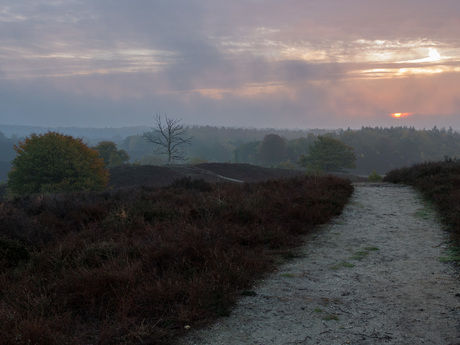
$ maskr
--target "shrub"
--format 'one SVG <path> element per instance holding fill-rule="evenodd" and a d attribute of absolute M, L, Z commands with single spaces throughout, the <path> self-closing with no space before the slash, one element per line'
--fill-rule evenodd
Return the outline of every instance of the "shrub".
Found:
<path fill-rule="evenodd" d="M 375 170 L 372 172 L 373 173 L 369 175 L 368 180 L 371 182 L 378 182 L 382 181 L 382 178 Z"/>
<path fill-rule="evenodd" d="M 12 169 L 8 175 L 8 188 L 12 194 L 18 195 L 38 193 L 61 192 L 84 190 L 100 190 L 106 187 L 108 180 L 108 172 L 104 167 L 104 161 L 98 157 L 98 152 L 89 148 L 82 140 L 54 132 L 49 132 L 39 135 L 33 134 L 15 146 L 17 155 L 12 164 Z"/>

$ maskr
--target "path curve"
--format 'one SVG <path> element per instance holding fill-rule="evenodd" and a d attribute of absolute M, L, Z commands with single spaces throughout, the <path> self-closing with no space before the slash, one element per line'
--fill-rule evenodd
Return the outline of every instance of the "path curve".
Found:
<path fill-rule="evenodd" d="M 326 345 L 418 344 L 455 345 L 460 344 L 460 292 L 458 275 L 450 264 L 440 262 L 448 237 L 435 219 L 435 215 L 412 188 L 387 184 L 358 184 L 352 197 L 341 216 L 337 217 L 332 224 L 325 226 L 299 250 L 303 256 L 285 264 L 254 288 L 255 296 L 242 297 L 230 315 L 209 328 L 190 332 L 179 344 L 214 345 L 260 345 L 317 344 Z"/>

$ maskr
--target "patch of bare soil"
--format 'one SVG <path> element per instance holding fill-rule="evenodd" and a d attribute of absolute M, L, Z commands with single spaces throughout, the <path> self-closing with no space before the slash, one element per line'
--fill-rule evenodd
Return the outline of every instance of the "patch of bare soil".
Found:
<path fill-rule="evenodd" d="M 440 260 L 444 254 L 448 237 L 436 219 L 436 215 L 411 188 L 384 184 L 358 184 L 351 200 L 341 216 L 337 217 L 333 223 L 322 228 L 299 249 L 299 258 L 283 264 L 278 270 L 254 287 L 254 296 L 242 297 L 230 316 L 222 319 L 211 327 L 199 330 L 191 329 L 186 337 L 180 340 L 180 345 L 233 344 L 257 345 L 312 344 L 336 345 L 347 344 L 363 345 L 376 344 L 418 344 L 455 345 L 460 344 L 460 298 L 459 277 L 453 266 Z"/>

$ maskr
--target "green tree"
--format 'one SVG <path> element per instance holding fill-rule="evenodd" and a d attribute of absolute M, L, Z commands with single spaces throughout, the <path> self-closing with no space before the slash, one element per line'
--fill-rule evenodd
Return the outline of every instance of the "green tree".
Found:
<path fill-rule="evenodd" d="M 302 137 L 289 140 L 286 144 L 286 148 L 288 159 L 292 162 L 297 162 L 299 158 L 302 154 L 304 155 L 308 154 L 310 147 L 316 139 L 316 135 L 312 133 L 308 133 L 306 137 Z"/>
<path fill-rule="evenodd" d="M 122 149 L 118 150 L 116 144 L 110 141 L 102 141 L 92 148 L 98 151 L 99 155 L 104 161 L 107 167 L 112 167 L 124 164 L 129 161 L 129 156 L 126 151 Z"/>
<path fill-rule="evenodd" d="M 98 152 L 90 148 L 80 139 L 54 132 L 48 132 L 44 134 L 34 134 L 15 145 L 16 157 L 12 163 L 12 169 L 8 175 L 8 190 L 14 195 L 50 192 L 54 192 L 100 190 L 106 187 L 108 180 L 108 172 L 104 167 L 104 161 L 98 156 Z"/>
<path fill-rule="evenodd" d="M 260 141 L 252 141 L 241 145 L 237 148 L 234 151 L 235 162 L 238 163 L 243 163 L 258 164 L 258 154 L 261 143 Z"/>
<path fill-rule="evenodd" d="M 341 172 L 345 168 L 351 169 L 355 167 L 356 158 L 353 151 L 354 149 L 338 139 L 327 136 L 318 136 L 317 139 L 310 148 L 310 153 L 306 156 L 302 155 L 299 159 L 298 164 L 309 169 L 310 169 L 328 172 Z"/>
<path fill-rule="evenodd" d="M 260 156 L 261 160 L 264 164 L 272 166 L 281 162 L 287 158 L 286 143 L 285 139 L 280 136 L 276 134 L 267 134 L 264 138 L 260 146 L 259 151 Z"/>

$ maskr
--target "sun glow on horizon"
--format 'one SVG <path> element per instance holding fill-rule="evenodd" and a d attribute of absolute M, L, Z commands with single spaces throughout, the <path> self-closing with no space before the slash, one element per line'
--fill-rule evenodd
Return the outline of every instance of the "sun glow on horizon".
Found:
<path fill-rule="evenodd" d="M 396 113 L 391 113 L 391 116 L 395 118 L 400 118 L 409 116 L 413 114 L 414 113 L 406 113 L 398 112 Z"/>

